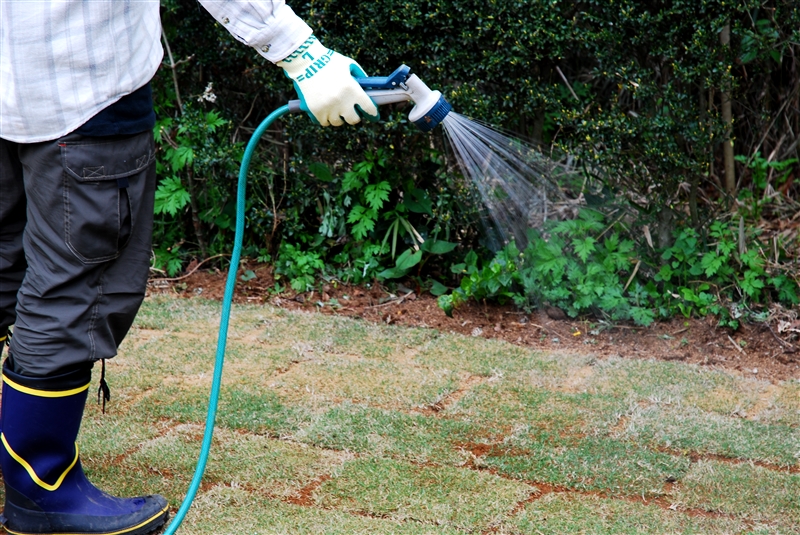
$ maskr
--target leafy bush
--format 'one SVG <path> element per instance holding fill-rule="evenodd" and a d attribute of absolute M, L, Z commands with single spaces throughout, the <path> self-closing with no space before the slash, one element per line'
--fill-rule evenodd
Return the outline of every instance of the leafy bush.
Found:
<path fill-rule="evenodd" d="M 452 311 L 470 298 L 478 300 L 490 299 L 503 302 L 519 298 L 518 289 L 520 282 L 520 275 L 517 266 L 520 254 L 513 241 L 496 253 L 492 260 L 479 268 L 480 259 L 474 251 L 470 251 L 466 256 L 463 263 L 456 264 L 451 267 L 454 274 L 461 275 L 460 286 L 452 294 L 439 296 L 438 304 L 448 316 L 452 316 Z"/>
<path fill-rule="evenodd" d="M 723 2 L 716 0 L 682 0 L 663 4 L 624 0 L 617 2 L 558 0 L 496 0 L 488 4 L 477 0 L 385 0 L 355 3 L 350 0 L 313 0 L 292 5 L 327 45 L 355 57 L 370 74 L 386 74 L 402 63 L 410 65 L 430 86 L 442 89 L 457 111 L 495 124 L 520 136 L 557 144 L 580 159 L 588 172 L 605 182 L 608 193 L 634 204 L 668 244 L 672 228 L 684 215 L 680 203 L 712 202 L 718 197 L 720 144 L 725 136 L 719 105 L 723 87 L 732 87 L 735 121 L 733 134 L 740 156 L 779 151 L 770 161 L 790 161 L 800 123 L 790 104 L 799 77 L 800 12 L 790 0 Z M 263 169 L 253 171 L 254 194 L 265 193 L 251 207 L 262 222 L 249 230 L 246 243 L 271 255 L 280 241 L 310 230 L 317 213 L 318 186 L 306 183 L 316 162 L 350 173 L 367 152 L 385 149 L 387 168 L 399 169 L 436 203 L 436 195 L 459 180 L 445 157 L 431 157 L 433 152 L 445 155 L 442 133 L 420 134 L 407 124 L 404 105 L 382 109 L 383 122 L 357 128 L 319 129 L 304 117 L 288 118 L 270 137 L 276 146 L 262 148 Z M 295 96 L 290 82 L 273 66 L 236 41 L 195 3 L 187 0 L 163 1 L 163 24 L 177 64 L 174 73 L 184 100 L 231 122 L 230 141 L 236 142 L 266 114 Z M 472 248 L 480 231 L 474 218 L 479 208 L 464 194 L 447 213 L 464 234 L 459 241 Z M 163 68 L 155 80 L 160 118 L 179 120 L 172 69 Z M 218 199 L 213 209 L 221 214 L 232 191 L 231 182 L 197 181 L 198 196 Z M 370 221 L 367 204 L 354 215 L 359 240 Z M 219 164 L 227 157 L 230 144 L 215 136 Z M 726 23 L 731 25 L 731 46 L 720 45 L 719 31 Z M 197 243 L 193 223 L 184 221 L 183 241 Z M 215 218 L 208 214 L 209 223 L 198 226 L 213 241 Z M 700 228 L 709 221 L 695 205 L 693 226 Z M 201 98 L 212 82 L 216 101 Z M 741 161 L 739 172 L 755 171 Z M 751 175 L 746 174 L 741 187 L 748 188 Z"/>
<path fill-rule="evenodd" d="M 637 281 L 628 293 L 637 267 L 637 256 L 634 242 L 620 237 L 618 233 L 607 228 L 602 215 L 592 210 L 582 210 L 577 219 L 560 222 L 553 226 L 548 237 L 538 232 L 533 233 L 518 268 L 524 289 L 524 305 L 545 303 L 561 308 L 572 317 L 588 313 L 607 315 L 612 321 L 633 320 L 638 324 L 647 325 L 653 321 L 654 315 Z"/>
<path fill-rule="evenodd" d="M 301 292 L 309 291 L 313 288 L 318 273 L 326 266 L 319 254 L 313 251 L 305 251 L 291 244 L 285 242 L 281 244 L 275 264 L 276 279 L 280 279 L 282 275 L 289 279 L 290 286 L 296 291 Z"/>
<path fill-rule="evenodd" d="M 784 273 L 769 273 L 761 244 L 751 235 L 745 235 L 743 226 L 737 227 L 717 221 L 710 226 L 708 235 L 709 243 L 703 244 L 700 235 L 691 228 L 678 231 L 674 245 L 664 251 L 661 257 L 665 262 L 654 278 L 660 284 L 660 298 L 656 301 L 663 309 L 663 315 L 671 315 L 677 309 L 683 316 L 714 314 L 721 318 L 721 323 L 733 327 L 738 327 L 738 318 L 746 315 L 753 308 L 773 302 L 779 302 L 790 306 L 798 304 L 797 282 Z"/>
<path fill-rule="evenodd" d="M 713 314 L 719 317 L 721 325 L 737 328 L 741 318 L 759 318 L 766 305 L 776 302 L 789 306 L 799 304 L 797 280 L 778 269 L 770 269 L 756 236 L 744 232 L 744 228 L 717 221 L 711 225 L 705 241 L 692 227 L 676 231 L 675 243 L 658 254 L 638 245 L 616 224 L 608 224 L 602 213 L 584 208 L 576 219 L 552 223 L 545 232 L 533 231 L 522 254 L 513 242 L 499 252 L 486 266 L 479 268 L 477 256 L 468 255 L 468 262 L 454 267 L 464 273 L 460 286 L 450 294 L 439 297 L 439 306 L 448 314 L 469 299 L 511 299 L 524 308 L 546 305 L 560 308 L 572 317 L 591 315 L 614 321 L 630 321 L 647 326 L 658 317 L 667 318 L 677 314 L 687 317 Z"/>

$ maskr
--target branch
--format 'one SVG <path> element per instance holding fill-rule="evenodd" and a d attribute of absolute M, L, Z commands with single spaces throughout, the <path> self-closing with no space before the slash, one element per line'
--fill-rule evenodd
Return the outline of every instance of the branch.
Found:
<path fill-rule="evenodd" d="M 176 67 L 182 63 L 188 62 L 194 57 L 193 55 L 176 63 L 174 60 L 166 35 L 162 26 L 161 34 L 169 60 L 169 66 L 171 70 L 178 107 L 181 114 L 183 113 L 183 107 L 178 84 Z"/>
<path fill-rule="evenodd" d="M 222 257 L 231 256 L 228 254 L 219 254 L 214 256 L 207 258 L 199 263 L 189 272 L 179 277 L 173 278 L 165 278 L 151 279 L 166 282 L 175 282 L 187 278 L 199 269 L 202 265 L 211 260 Z"/>
<path fill-rule="evenodd" d="M 571 86 L 566 77 L 558 66 L 555 66 L 555 68 L 558 73 L 562 79 L 572 95 L 579 103 L 580 99 Z"/>

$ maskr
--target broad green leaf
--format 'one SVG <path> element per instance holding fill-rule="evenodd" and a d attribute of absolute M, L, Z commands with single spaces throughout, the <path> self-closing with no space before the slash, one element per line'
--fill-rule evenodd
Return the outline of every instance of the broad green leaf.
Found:
<path fill-rule="evenodd" d="M 432 202 L 426 190 L 414 189 L 404 197 L 404 201 L 403 203 L 410 212 L 421 213 L 429 215 L 432 215 Z"/>
<path fill-rule="evenodd" d="M 161 181 L 155 193 L 154 213 L 159 214 L 168 213 L 166 214 L 174 215 L 188 204 L 190 200 L 190 194 L 183 186 L 179 177 L 173 176 Z"/>
<path fill-rule="evenodd" d="M 309 171 L 319 180 L 325 182 L 330 182 L 334 180 L 334 178 L 328 166 L 322 163 L 318 162 L 314 162 L 308 165 Z"/>
<path fill-rule="evenodd" d="M 419 263 L 422 257 L 422 251 L 420 250 L 415 251 L 412 249 L 408 249 L 401 254 L 398 258 L 396 264 L 397 268 L 406 270 L 411 268 Z"/>
<path fill-rule="evenodd" d="M 436 280 L 432 280 L 432 284 L 430 289 L 430 293 L 435 296 L 441 296 L 445 294 L 448 290 L 446 286 Z"/>
<path fill-rule="evenodd" d="M 435 240 L 429 239 L 424 242 L 420 246 L 423 251 L 433 254 L 446 254 L 450 252 L 455 249 L 458 245 L 458 243 L 443 241 L 445 240 Z"/>
<path fill-rule="evenodd" d="M 380 183 L 367 185 L 365 189 L 365 197 L 370 207 L 378 211 L 388 199 L 391 187 L 387 181 L 378 182 Z"/>
<path fill-rule="evenodd" d="M 595 251 L 594 243 L 597 241 L 592 237 L 588 237 L 584 239 L 573 239 L 572 244 L 576 253 L 581 260 L 585 262 L 591 253 Z"/>

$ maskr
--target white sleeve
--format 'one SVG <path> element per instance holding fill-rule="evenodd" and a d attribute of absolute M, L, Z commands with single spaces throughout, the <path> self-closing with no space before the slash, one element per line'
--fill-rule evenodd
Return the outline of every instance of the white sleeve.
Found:
<path fill-rule="evenodd" d="M 255 0 L 247 1 L 225 0 L 199 0 L 205 9 L 238 40 L 253 48 L 269 61 L 276 63 L 292 53 L 313 33 L 310 27 L 282 0 Z"/>

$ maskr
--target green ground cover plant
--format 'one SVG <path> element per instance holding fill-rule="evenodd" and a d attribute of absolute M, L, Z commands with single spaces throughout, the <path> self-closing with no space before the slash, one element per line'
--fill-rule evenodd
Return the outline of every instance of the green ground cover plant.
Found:
<path fill-rule="evenodd" d="M 204 482 L 180 532 L 188 534 L 470 534 L 496 532 L 512 535 L 577 533 L 788 534 L 800 532 L 800 385 L 795 381 L 773 384 L 733 373 L 679 363 L 542 353 L 492 340 L 256 306 L 235 306 L 214 442 Z M 191 479 L 203 432 L 220 304 L 201 300 L 154 297 L 146 299 L 133 330 L 106 368 L 114 400 L 105 410 L 90 403 L 79 440 L 86 470 L 99 486 L 117 492 L 161 492 L 177 508 Z"/>
<path fill-rule="evenodd" d="M 590 314 L 611 321 L 631 321 L 639 325 L 650 325 L 656 318 L 717 316 L 721 326 L 737 329 L 740 321 L 764 321 L 771 305 L 777 303 L 790 308 L 800 303 L 796 277 L 771 261 L 753 229 L 745 229 L 742 218 L 737 226 L 731 222 L 715 221 L 702 233 L 690 227 L 675 231 L 673 244 L 663 249 L 652 248 L 642 236 L 637 244 L 622 218 L 610 222 L 599 210 L 587 208 L 581 210 L 575 219 L 556 221 L 530 232 L 528 243 L 521 252 L 515 242 L 510 243 L 482 266 L 476 253 L 469 253 L 463 263 L 452 267 L 463 275 L 458 288 L 439 297 L 439 306 L 447 313 L 470 299 L 512 300 L 524 308 L 556 306 L 572 317 Z"/>

